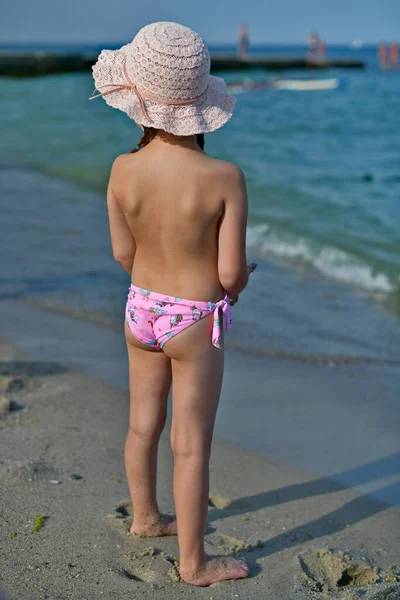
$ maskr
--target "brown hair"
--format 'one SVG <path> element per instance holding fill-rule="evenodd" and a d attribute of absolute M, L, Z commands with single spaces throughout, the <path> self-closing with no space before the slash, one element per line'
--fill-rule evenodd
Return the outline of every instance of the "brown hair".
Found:
<path fill-rule="evenodd" d="M 143 135 L 141 139 L 138 143 L 136 147 L 131 150 L 131 153 L 134 153 L 143 148 L 149 143 L 150 143 L 155 136 L 158 130 L 156 128 L 148 127 L 144 126 L 144 131 Z M 197 143 L 202 150 L 204 150 L 205 142 L 203 133 L 196 135 L 196 139 Z"/>

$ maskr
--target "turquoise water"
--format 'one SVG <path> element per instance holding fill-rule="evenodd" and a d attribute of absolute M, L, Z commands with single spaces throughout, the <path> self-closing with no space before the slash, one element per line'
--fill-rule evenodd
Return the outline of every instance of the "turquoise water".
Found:
<path fill-rule="evenodd" d="M 260 337 L 260 319 L 247 307 L 238 308 L 237 339 L 245 337 L 248 345 L 285 352 L 334 353 L 353 355 L 370 350 L 370 355 L 388 358 L 400 355 L 400 333 L 397 321 L 383 315 L 381 308 L 368 300 L 368 296 L 392 308 L 392 314 L 399 313 L 400 267 L 400 138 L 398 115 L 400 91 L 400 72 L 380 72 L 373 66 L 365 71 L 348 71 L 346 87 L 326 92 L 293 92 L 268 89 L 237 95 L 237 108 L 230 124 L 206 138 L 206 150 L 214 156 L 233 161 L 242 167 L 247 179 L 249 195 L 249 221 L 248 238 L 249 256 L 260 265 L 252 284 L 260 292 L 259 311 L 269 311 Z M 90 73 L 45 76 L 37 79 L 0 79 L 0 123 L 1 131 L 0 162 L 24 165 L 46 174 L 57 176 L 103 195 L 112 161 L 117 154 L 129 151 L 137 142 L 139 130 L 124 114 L 111 109 L 100 99 L 88 102 L 94 86 Z M 318 77 L 344 76 L 344 72 L 331 70 Z M 285 73 L 284 77 L 310 77 L 309 73 Z M 72 269 L 72 265 L 58 262 L 58 270 Z M 28 178 L 26 194 L 31 194 L 32 179 Z M 252 77 L 269 78 L 266 73 L 252 73 Z M 54 207 L 68 195 L 54 198 Z M 238 80 L 244 74 L 236 73 L 227 76 Z M 3 204 L 3 220 L 9 208 Z M 87 304 L 98 302 L 97 298 L 91 297 Z M 271 287 L 280 291 L 273 297 Z M 17 192 L 23 196 L 24 187 Z"/>
<path fill-rule="evenodd" d="M 295 92 L 266 90 L 238 95 L 237 110 L 230 124 L 219 132 L 207 137 L 207 150 L 215 156 L 234 161 L 242 167 L 247 177 L 250 202 L 249 241 L 263 256 L 274 256 L 310 267 L 325 276 L 365 289 L 381 292 L 396 292 L 400 285 L 400 131 L 398 121 L 398 99 L 400 95 L 400 73 L 367 72 L 351 72 L 346 88 L 324 92 Z M 87 102 L 93 86 L 90 74 L 65 74 L 25 80 L 0 80 L 0 125 L 2 133 L 2 153 L 12 159 L 87 185 L 104 188 L 111 163 L 116 154 L 129 150 L 137 142 L 137 128 L 121 113 L 109 109 L 101 99 Z"/>

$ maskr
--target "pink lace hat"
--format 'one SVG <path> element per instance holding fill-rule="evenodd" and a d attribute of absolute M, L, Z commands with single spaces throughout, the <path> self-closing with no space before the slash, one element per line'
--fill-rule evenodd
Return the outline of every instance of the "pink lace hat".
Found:
<path fill-rule="evenodd" d="M 156 128 L 177 135 L 188 135 L 211 132 L 223 126 L 231 118 L 236 101 L 228 92 L 224 80 L 210 75 L 210 55 L 201 37 L 189 28 L 172 22 L 158 22 L 146 26 L 139 31 L 133 41 L 116 50 L 103 50 L 92 68 L 97 92 L 90 99 L 102 96 L 107 104 L 124 112 L 138 124 Z"/>

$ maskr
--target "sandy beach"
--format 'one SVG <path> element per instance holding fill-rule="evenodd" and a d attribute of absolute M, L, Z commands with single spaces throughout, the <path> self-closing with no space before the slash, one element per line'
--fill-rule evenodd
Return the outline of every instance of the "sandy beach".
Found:
<path fill-rule="evenodd" d="M 127 599 L 132 597 L 230 599 L 301 600 L 311 598 L 394 600 L 400 598 L 399 566 L 400 530 L 399 508 L 359 492 L 333 479 L 288 465 L 218 438 L 214 441 L 211 469 L 211 488 L 206 547 L 208 553 L 238 553 L 248 559 L 251 571 L 249 580 L 229 582 L 202 589 L 181 583 L 177 574 L 178 548 L 176 538 L 135 538 L 127 533 L 131 513 L 122 457 L 128 410 L 128 393 L 121 388 L 126 384 L 126 366 L 121 361 L 122 376 L 116 378 L 112 330 L 48 311 L 33 309 L 17 302 L 14 307 L 22 324 L 30 313 L 32 326 L 27 325 L 23 337 L 17 323 L 11 328 L 11 303 L 2 302 L 0 358 L 3 412 L 0 423 L 0 468 L 1 496 L 0 545 L 1 558 L 0 585 L 9 600 Z M 171 483 L 173 463 L 166 426 L 159 452 L 159 499 L 162 512 L 173 512 Z M 224 390 L 234 375 L 246 381 L 248 365 L 238 352 L 229 349 Z M 68 353 L 73 342 L 76 348 L 75 366 Z M 264 357 L 264 369 L 274 370 L 274 362 Z M 64 325 L 64 340 L 56 337 Z M 42 329 L 42 335 L 35 334 L 35 326 Z M 92 345 L 93 357 L 86 351 Z M 229 387 L 230 397 L 236 393 Z M 113 378 L 119 385 L 110 385 Z"/>

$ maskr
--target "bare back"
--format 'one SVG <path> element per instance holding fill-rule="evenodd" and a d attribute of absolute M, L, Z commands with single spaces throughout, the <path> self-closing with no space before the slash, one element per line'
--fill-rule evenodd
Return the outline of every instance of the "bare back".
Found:
<path fill-rule="evenodd" d="M 218 229 L 224 206 L 224 177 L 227 164 L 209 157 L 201 151 L 155 140 L 137 153 L 119 157 L 118 171 L 114 175 L 112 183 L 115 196 L 135 241 L 136 249 L 131 279 L 134 285 L 162 293 L 198 300 L 216 300 L 222 297 L 223 292 L 218 273 Z"/>
<path fill-rule="evenodd" d="M 113 162 L 107 194 L 111 238 L 114 257 L 129 274 L 134 285 L 162 294 L 200 301 L 218 301 L 226 293 L 234 299 L 248 283 L 246 257 L 247 192 L 243 172 L 233 164 L 209 157 L 198 146 L 194 136 L 186 138 L 169 137 L 165 132 L 159 134 L 138 153 L 121 155 Z"/>

